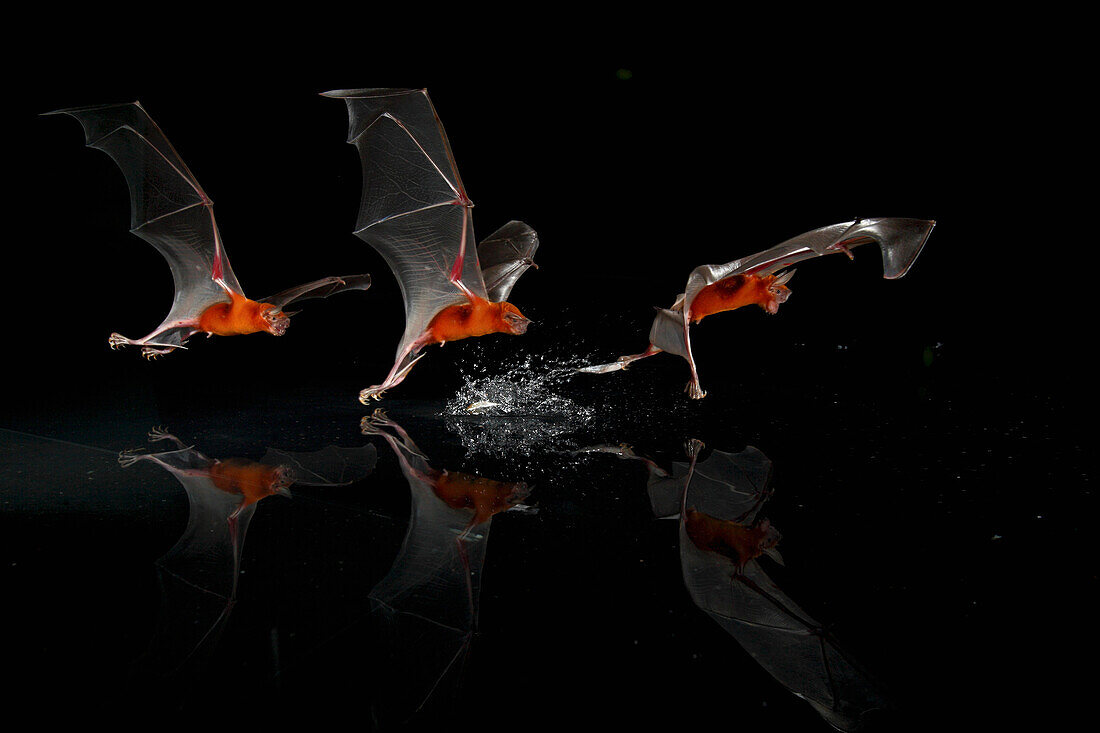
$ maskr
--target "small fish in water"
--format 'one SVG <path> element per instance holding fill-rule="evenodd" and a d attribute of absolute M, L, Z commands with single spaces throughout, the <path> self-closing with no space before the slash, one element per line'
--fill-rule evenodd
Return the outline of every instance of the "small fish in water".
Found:
<path fill-rule="evenodd" d="M 468 405 L 466 409 L 469 412 L 478 412 L 493 407 L 497 407 L 501 404 L 487 400 L 481 400 Z"/>

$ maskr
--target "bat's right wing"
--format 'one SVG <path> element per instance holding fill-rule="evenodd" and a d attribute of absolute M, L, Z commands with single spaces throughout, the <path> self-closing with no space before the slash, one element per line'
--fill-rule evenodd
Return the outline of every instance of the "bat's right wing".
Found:
<path fill-rule="evenodd" d="M 334 90 L 323 95 L 346 100 L 350 121 L 348 141 L 358 147 L 363 169 L 363 189 L 355 234 L 375 248 L 384 257 L 399 282 L 405 303 L 406 328 L 397 352 L 400 360 L 439 311 L 469 301 L 456 282 L 478 297 L 488 299 L 478 259 L 471 217 L 472 206 L 458 173 L 445 131 L 425 90 L 382 89 Z"/>
<path fill-rule="evenodd" d="M 177 325 L 197 318 L 211 304 L 230 301 L 224 288 L 215 281 L 220 280 L 231 290 L 241 294 L 241 288 L 231 268 L 214 219 L 212 202 L 164 135 L 139 102 L 57 110 L 46 114 L 66 114 L 78 120 L 84 128 L 87 145 L 104 151 L 116 162 L 126 178 L 131 198 L 131 232 L 153 245 L 168 261 L 176 287 L 172 308 L 162 324 L 142 341 L 152 345 L 179 346 L 192 330 Z"/>
<path fill-rule="evenodd" d="M 349 290 L 367 290 L 371 284 L 371 278 L 369 274 L 351 276 L 328 277 L 291 288 L 258 300 L 263 303 L 270 303 L 280 310 L 286 306 L 298 301 L 317 298 L 326 298 L 332 295 Z"/>

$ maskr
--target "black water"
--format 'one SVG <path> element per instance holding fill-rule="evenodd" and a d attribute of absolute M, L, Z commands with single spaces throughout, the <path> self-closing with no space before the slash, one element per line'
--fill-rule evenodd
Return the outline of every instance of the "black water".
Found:
<path fill-rule="evenodd" d="M 871 730 L 907 729 L 927 720 L 986 724 L 1026 715 L 1056 716 L 1082 694 L 1063 663 L 1066 645 L 1089 640 L 1096 582 L 1089 558 L 1093 501 L 1084 440 L 1060 421 L 1061 402 L 961 375 L 949 353 L 905 355 L 861 345 L 796 345 L 765 375 L 710 380 L 708 399 L 692 404 L 678 392 L 683 364 L 673 359 L 618 375 L 565 377 L 541 389 L 564 398 L 540 415 L 448 415 L 445 400 L 391 398 L 379 403 L 419 451 L 402 455 L 428 476 L 432 470 L 528 485 L 516 508 L 494 513 L 459 541 L 475 511 L 451 508 L 424 482 L 417 495 L 389 440 L 361 429 L 374 408 L 361 406 L 343 385 L 232 382 L 182 389 L 154 380 L 74 403 L 55 399 L 16 412 L 3 431 L 3 581 L 9 694 L 16 704 L 49 705 L 55 689 L 65 689 L 66 706 L 93 714 L 309 718 L 347 713 L 366 726 L 571 719 L 583 714 L 627 724 L 727 718 L 809 731 L 853 727 L 859 719 Z M 660 518 L 647 466 L 672 473 L 692 438 L 704 444 L 697 463 L 754 446 L 771 465 L 747 528 L 766 521 L 780 533 L 781 564 L 763 554 L 741 568 L 711 552 L 720 600 L 704 611 L 685 587 L 685 573 L 700 562 L 676 516 Z M 302 482 L 253 503 L 239 515 L 236 545 L 226 519 L 240 504 L 240 486 L 215 485 L 212 465 L 287 465 Z M 793 625 L 789 638 L 766 631 L 778 614 Z M 744 491 L 747 484 L 721 469 L 713 475 Z M 493 346 L 470 346 L 457 357 L 484 356 Z M 747 593 L 738 573 L 770 588 Z M 171 432 L 180 442 L 147 439 L 156 430 Z"/>

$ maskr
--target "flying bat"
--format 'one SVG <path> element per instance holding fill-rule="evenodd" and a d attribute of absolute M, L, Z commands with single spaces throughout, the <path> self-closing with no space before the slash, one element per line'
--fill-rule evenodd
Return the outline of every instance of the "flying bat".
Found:
<path fill-rule="evenodd" d="M 129 188 L 131 201 L 131 232 L 153 245 L 169 262 L 176 291 L 170 312 L 159 326 L 143 338 L 132 339 L 113 332 L 108 339 L 112 349 L 140 345 L 142 355 L 151 360 L 181 347 L 195 333 L 225 336 L 265 332 L 278 336 L 284 335 L 291 315 L 283 309 L 298 300 L 325 297 L 346 290 L 366 290 L 370 285 L 370 275 L 322 278 L 255 301 L 246 297 L 232 269 L 213 214 L 213 202 L 141 104 L 136 102 L 56 110 L 45 114 L 66 114 L 78 120 L 84 128 L 87 145 L 106 152 L 122 170 Z"/>
<path fill-rule="evenodd" d="M 795 271 L 785 269 L 801 261 L 831 254 L 843 254 L 853 259 L 852 248 L 874 241 L 880 245 L 885 279 L 897 279 L 903 277 L 915 261 L 935 225 L 934 221 L 903 218 L 877 218 L 856 220 L 824 227 L 799 235 L 769 249 L 720 265 L 705 265 L 695 268 L 689 276 L 684 293 L 680 294 L 670 308 L 659 310 L 651 327 L 648 348 L 641 353 L 619 357 L 615 362 L 580 368 L 581 372 L 602 374 L 625 369 L 633 362 L 665 351 L 682 357 L 688 362 L 691 377 L 685 389 L 692 399 L 702 399 L 706 394 L 701 385 L 691 346 L 689 327 L 709 315 L 755 304 L 773 316 L 790 295 L 788 284 Z"/>
<path fill-rule="evenodd" d="M 406 324 L 393 367 L 382 383 L 362 390 L 358 399 L 365 404 L 402 382 L 419 359 L 425 346 L 494 333 L 522 335 L 531 321 L 506 300 L 517 279 L 532 265 L 539 238 L 533 229 L 519 221 L 510 222 L 476 246 L 471 216 L 473 205 L 460 178 L 447 136 L 425 89 L 364 89 L 326 91 L 323 96 L 345 99 L 350 119 L 348 141 L 358 149 L 363 169 L 363 188 L 355 234 L 381 253 L 399 282 L 405 305 Z"/>

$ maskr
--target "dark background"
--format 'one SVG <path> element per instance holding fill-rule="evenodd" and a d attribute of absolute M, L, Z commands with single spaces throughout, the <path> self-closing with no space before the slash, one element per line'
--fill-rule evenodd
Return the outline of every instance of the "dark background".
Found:
<path fill-rule="evenodd" d="M 979 713 L 1010 720 L 1014 698 L 1077 698 L 1056 674 L 1081 641 L 1073 628 L 1096 577 L 1082 566 L 1092 544 L 1084 442 L 1077 420 L 1092 413 L 1089 209 L 1073 197 L 1084 168 L 1073 46 L 1038 43 L 1046 18 L 904 17 L 733 19 L 689 14 L 642 17 L 635 11 L 598 26 L 585 15 L 527 18 L 501 13 L 472 36 L 452 21 L 384 23 L 372 11 L 359 16 L 259 19 L 241 26 L 213 16 L 188 27 L 144 17 L 125 32 L 62 17 L 37 20 L 34 51 L 13 59 L 8 107 L 10 212 L 6 404 L 14 426 L 51 437 L 75 437 L 81 420 L 157 406 L 181 434 L 246 424 L 264 444 L 266 402 L 312 392 L 325 398 L 300 410 L 303 436 L 337 394 L 347 394 L 346 428 L 366 412 L 354 395 L 387 373 L 403 326 L 400 293 L 380 257 L 352 234 L 361 181 L 343 102 L 317 96 L 327 89 L 373 86 L 427 87 L 448 133 L 481 237 L 516 217 L 540 232 L 539 270 L 526 273 L 510 299 L 537 322 L 521 340 L 497 337 L 452 344 L 429 355 L 390 398 L 444 400 L 474 363 L 548 353 L 551 361 L 604 360 L 643 349 L 654 306 L 669 306 L 693 267 L 754 253 L 805 231 L 856 217 L 903 216 L 938 220 L 927 246 L 906 279 L 885 282 L 875 247 L 802 264 L 777 318 L 749 309 L 709 320 L 692 334 L 708 400 L 690 405 L 679 393 L 688 373 L 681 359 L 659 356 L 618 375 L 574 379 L 572 396 L 622 403 L 625 415 L 606 437 L 631 441 L 668 430 L 660 458 L 673 459 L 684 436 L 750 441 L 766 448 L 789 488 L 834 487 L 849 519 L 831 553 L 801 552 L 825 587 L 837 562 L 921 591 L 880 593 L 883 604 L 929 620 L 905 631 L 911 649 L 934 648 L 944 665 L 908 670 L 909 679 L 982 700 Z M 171 301 L 171 275 L 157 252 L 131 234 L 124 178 L 106 154 L 85 148 L 78 122 L 38 114 L 62 107 L 140 99 L 210 195 L 237 277 L 252 298 L 327 274 L 372 273 L 372 289 L 305 304 L 285 337 L 194 338 L 189 348 L 153 363 L 106 346 L 112 330 L 138 338 L 159 324 Z M 584 514 L 591 497 L 559 513 L 595 538 L 604 526 Z M 546 620 L 515 617 L 497 642 L 504 648 Z M 579 617 L 548 625 L 562 636 L 600 633 Z M 534 543 L 519 558 L 496 555 L 508 567 L 547 562 Z M 623 601 L 602 607 L 609 626 L 633 613 Z M 989 535 L 1012 527 L 1012 550 L 990 549 Z M 442 439 L 451 467 L 480 468 Z M 571 579 L 607 601 L 600 576 Z M 674 580 L 676 557 L 652 544 Z M 1038 506 L 1060 520 L 1034 529 Z M 972 587 L 984 603 L 978 612 L 962 605 Z M 249 550 L 261 558 L 264 534 L 254 529 Z M 618 583 L 642 595 L 650 577 Z M 144 411 L 132 420 L 137 440 L 148 426 Z M 317 549 L 312 535 L 290 546 Z M 877 632 L 890 618 L 865 620 Z"/>
<path fill-rule="evenodd" d="M 388 372 L 403 323 L 399 291 L 380 257 L 352 235 L 362 178 L 342 102 L 317 96 L 327 89 L 372 86 L 427 87 L 444 124 L 475 209 L 479 237 L 518 217 L 540 232 L 539 270 L 526 274 L 511 299 L 537 322 L 521 346 L 484 347 L 541 351 L 555 347 L 599 361 L 643 349 L 653 306 L 669 306 L 695 265 L 729 261 L 810 229 L 858 217 L 905 216 L 939 221 L 927 247 L 906 280 L 882 282 L 875 248 L 859 249 L 856 264 L 832 257 L 803 264 L 778 319 L 744 311 L 707 324 L 696 337 L 704 380 L 719 378 L 729 360 L 776 361 L 790 342 L 893 347 L 918 360 L 927 348 L 971 363 L 983 382 L 1047 379 L 1082 373 L 1078 319 L 1089 288 L 1078 276 L 1085 248 L 1060 197 L 1076 118 L 1060 97 L 1070 59 L 1040 54 L 931 15 L 835 45 L 808 32 L 728 30 L 698 18 L 641 19 L 556 34 L 524 24 L 525 35 L 493 34 L 464 50 L 425 50 L 397 30 L 353 41 L 350 28 L 326 37 L 304 23 L 295 36 L 263 24 L 247 34 L 217 25 L 204 35 L 190 36 L 180 26 L 156 43 L 130 33 L 97 34 L 67 25 L 24 64 L 9 111 L 15 177 L 23 183 L 9 203 L 23 229 L 7 247 L 19 333 L 7 341 L 22 381 L 63 373 L 67 400 L 108 380 L 174 385 L 202 380 L 336 380 L 353 393 Z M 112 330 L 138 338 L 159 323 L 170 305 L 171 278 L 158 253 L 128 232 L 127 190 L 122 176 L 107 155 L 84 147 L 80 125 L 70 118 L 37 116 L 56 108 L 140 99 L 209 193 L 237 276 L 252 298 L 329 274 L 372 273 L 372 290 L 307 304 L 284 338 L 192 339 L 191 350 L 148 365 L 132 349 L 113 354 L 105 345 Z M 406 397 L 433 396 L 454 371 L 439 357 L 425 360 L 402 388 Z M 40 398 L 38 389 L 16 389 L 16 398 Z M 185 55 L 165 51 L 187 38 Z"/>

